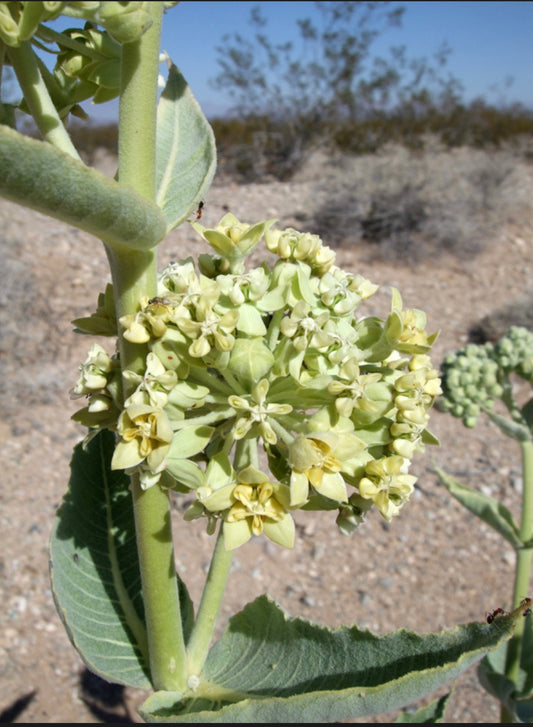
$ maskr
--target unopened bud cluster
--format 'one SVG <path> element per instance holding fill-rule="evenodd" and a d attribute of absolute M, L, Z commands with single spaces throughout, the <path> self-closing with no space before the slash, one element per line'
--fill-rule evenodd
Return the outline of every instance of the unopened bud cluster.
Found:
<path fill-rule="evenodd" d="M 335 510 L 339 529 L 346 534 L 356 529 L 373 504 L 388 521 L 398 514 L 411 495 L 416 478 L 408 472 L 413 455 L 437 440 L 428 432 L 429 409 L 441 391 L 439 377 L 428 355 L 437 334 L 427 335 L 425 313 L 415 309 L 404 310 L 399 292 L 393 288 L 390 313 L 383 318 L 358 315 L 359 306 L 378 290 L 374 283 L 335 266 L 335 253 L 316 235 L 272 228 L 274 220 L 248 225 L 227 213 L 216 228 L 206 229 L 197 222 L 191 224 L 217 254 L 200 256 L 198 269 L 192 259 L 168 265 L 160 275 L 157 297 L 140 301 L 138 310 L 118 319 L 125 340 L 149 350 L 144 372 L 121 371 L 117 357 L 106 359 L 99 347 L 93 347 L 73 393 L 88 396 L 88 406 L 74 417 L 89 426 L 115 429 L 118 440 L 111 467 L 139 475 L 142 487 L 158 486 L 196 495 L 184 518 L 206 518 L 208 533 L 222 520 L 226 548 L 231 549 L 260 533 L 289 548 L 295 537 L 291 512 L 298 508 Z M 108 289 L 100 298 L 96 315 L 75 323 L 85 331 L 107 332 L 113 320 Z M 247 270 L 246 259 L 262 239 L 278 261 Z M 120 405 L 121 387 L 129 394 Z"/>
<path fill-rule="evenodd" d="M 439 400 L 439 408 L 461 419 L 466 427 L 475 427 L 480 414 L 492 412 L 496 400 L 503 398 L 510 385 L 509 375 L 514 373 L 533 384 L 533 333 L 522 327 L 513 327 L 497 343 L 471 344 L 460 350 L 446 356 L 442 368 L 442 381 L 443 395 Z"/>
<path fill-rule="evenodd" d="M 512 371 L 531 383 L 533 383 L 533 332 L 523 327 L 514 326 L 509 329 L 508 333 L 499 340 L 496 347 L 495 352 L 496 357 L 501 368 L 508 373 Z"/>

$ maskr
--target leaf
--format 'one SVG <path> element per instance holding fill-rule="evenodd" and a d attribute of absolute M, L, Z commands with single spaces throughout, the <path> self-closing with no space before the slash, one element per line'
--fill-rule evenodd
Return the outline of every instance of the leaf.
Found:
<path fill-rule="evenodd" d="M 499 649 L 492 652 L 483 659 L 478 666 L 477 673 L 480 683 L 485 690 L 503 704 L 509 707 L 511 712 L 513 712 L 512 701 L 512 695 L 516 688 L 514 682 L 504 675 L 506 650 L 506 644 L 502 644 Z"/>
<path fill-rule="evenodd" d="M 446 706 L 451 693 L 449 693 L 433 701 L 425 707 L 423 707 L 414 712 L 402 712 L 395 721 L 395 723 L 440 723 L 444 721 L 444 717 Z"/>
<path fill-rule="evenodd" d="M 436 471 L 439 477 L 452 496 L 456 498 L 467 509 L 489 525 L 507 540 L 515 549 L 523 547 L 518 526 L 509 510 L 497 500 L 478 491 L 472 489 L 464 485 L 450 475 L 437 468 Z"/>
<path fill-rule="evenodd" d="M 299 618 L 291 618 L 267 597 L 263 596 L 246 606 L 242 612 L 231 619 L 222 637 L 211 649 L 197 688 L 190 697 L 171 692 L 157 692 L 146 700 L 139 713 L 150 722 L 255 722 L 278 723 L 301 722 L 329 722 L 387 712 L 411 704 L 456 677 L 505 639 L 509 639 L 519 614 L 499 617 L 494 623 L 472 623 L 436 634 L 421 635 L 404 630 L 384 636 L 379 636 L 354 626 L 329 629 Z"/>
<path fill-rule="evenodd" d="M 492 411 L 486 411 L 487 416 L 498 426 L 503 433 L 519 442 L 531 441 L 532 435 L 529 429 L 526 425 L 511 420 Z"/>
<path fill-rule="evenodd" d="M 3 125 L 0 129 L 0 194 L 10 200 L 48 215 L 93 234 L 111 246 L 119 246 L 139 250 L 146 250 L 155 247 L 165 235 L 166 225 L 164 216 L 159 208 L 132 189 L 113 180 L 75 159 L 48 143 L 31 139 Z"/>
<path fill-rule="evenodd" d="M 52 590 L 57 609 L 72 643 L 89 669 L 108 681 L 140 688 L 150 688 L 144 615 L 133 511 L 128 477 L 121 470 L 111 471 L 110 464 L 114 448 L 114 435 L 104 429 L 92 439 L 85 449 L 80 444 L 75 447 L 72 459 L 69 488 L 57 513 L 50 543 L 50 563 Z M 184 585 L 178 581 L 185 631 L 189 634 L 192 621 L 192 605 Z"/>
<path fill-rule="evenodd" d="M 177 67 L 169 61 L 169 70 L 167 83 L 160 97 L 157 112 L 156 158 L 156 202 L 161 209 L 167 221 L 167 232 L 178 226 L 196 209 L 211 184 L 216 168 L 216 148 L 214 134 L 198 103 Z"/>

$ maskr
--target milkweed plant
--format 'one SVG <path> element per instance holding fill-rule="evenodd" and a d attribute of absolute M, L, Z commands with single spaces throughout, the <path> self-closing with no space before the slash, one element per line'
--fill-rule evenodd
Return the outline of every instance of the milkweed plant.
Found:
<path fill-rule="evenodd" d="M 471 512 L 492 528 L 511 545 L 515 552 L 515 571 L 511 602 L 513 607 L 519 607 L 529 590 L 533 560 L 533 400 L 531 389 L 533 382 L 533 332 L 523 327 L 513 326 L 498 341 L 479 344 L 471 343 L 461 350 L 447 355 L 442 366 L 443 395 L 439 400 L 439 408 L 462 420 L 465 427 L 474 428 L 481 417 L 487 417 L 504 434 L 519 444 L 521 451 L 522 475 L 522 497 L 520 523 L 516 522 L 511 512 L 501 502 L 478 489 L 468 487 L 446 472 L 439 469 L 440 479 L 454 497 Z M 501 722 L 531 722 L 533 718 L 533 627 L 532 618 L 519 622 L 511 639 L 486 656 L 478 666 L 479 679 L 484 688 L 501 702 Z M 497 608 L 497 614 L 505 613 L 502 608 Z"/>
<path fill-rule="evenodd" d="M 520 603 L 512 612 L 436 634 L 421 635 L 403 630 L 382 637 L 351 624 L 334 630 L 288 614 L 266 595 L 245 606 L 212 644 L 233 553 L 255 537 L 268 538 L 280 548 L 292 548 L 295 539 L 294 512 L 328 510 L 340 536 L 365 537 L 360 527 L 373 507 L 388 521 L 398 516 L 414 490 L 416 478 L 410 472 L 411 460 L 437 439 L 428 431 L 429 413 L 442 384 L 429 356 L 437 334 L 427 332 L 424 312 L 404 306 L 400 292 L 392 288 L 389 309 L 380 317 L 365 315 L 365 304 L 379 286 L 336 265 L 334 251 L 312 232 L 277 228 L 276 220 L 244 221 L 227 212 L 215 227 L 203 227 L 200 211 L 216 169 L 214 133 L 177 66 L 160 51 L 160 35 L 165 12 L 180 12 L 173 2 L 1 2 L 0 7 L 0 59 L 17 77 L 23 97 L 17 110 L 30 115 L 42 139 L 33 139 L 16 131 L 14 105 L 3 103 L 0 136 L 0 183 L 2 196 L 92 233 L 104 243 L 112 281 L 98 296 L 96 311 L 73 322 L 78 332 L 117 341 L 111 353 L 97 341 L 91 345 L 70 393 L 83 405 L 72 417 L 88 431 L 73 452 L 69 487 L 56 515 L 50 545 L 51 583 L 57 609 L 70 639 L 88 668 L 108 681 L 151 691 L 138 711 L 147 722 L 278 722 L 335 721 L 399 709 L 439 688 L 510 638 L 528 603 Z M 111 180 L 83 163 L 65 125 L 70 115 L 83 116 L 82 101 L 101 103 L 119 97 L 118 174 Z M 175 567 L 170 500 L 185 497 L 190 504 L 177 526 L 186 532 L 190 520 L 201 520 L 213 540 L 213 554 L 200 603 L 195 608 Z M 157 249 L 170 230 L 188 223 L 212 251 L 157 268 Z M 444 703 L 441 698 L 410 718 L 416 721 L 439 721 Z M 58 33 L 53 22 L 61 15 L 70 18 L 73 26 Z M 271 263 L 250 264 L 250 254 L 260 249 Z M 53 72 L 40 57 L 48 51 L 57 54 Z"/>

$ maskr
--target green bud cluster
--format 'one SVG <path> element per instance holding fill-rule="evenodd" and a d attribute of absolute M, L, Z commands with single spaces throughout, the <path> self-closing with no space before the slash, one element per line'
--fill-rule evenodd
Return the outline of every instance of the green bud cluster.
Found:
<path fill-rule="evenodd" d="M 499 366 L 494 355 L 494 346 L 490 342 L 481 345 L 471 344 L 460 350 L 445 357 L 442 369 L 442 384 L 443 394 L 438 403 L 440 409 L 462 419 L 465 426 L 472 428 L 476 425 L 478 418 L 483 411 L 491 410 L 494 405 L 495 399 L 501 397 L 503 390 Z"/>
<path fill-rule="evenodd" d="M 140 301 L 137 311 L 118 320 L 126 340 L 149 348 L 144 374 L 121 371 L 128 395 L 119 412 L 115 407 L 117 362 L 93 347 L 74 391 L 89 396 L 89 406 L 74 416 L 91 427 L 99 426 L 90 409 L 109 403 L 102 425 L 117 432 L 117 444 L 111 467 L 139 473 L 142 487 L 158 486 L 196 495 L 185 519 L 206 518 L 208 533 L 222 520 L 226 548 L 234 548 L 261 533 L 283 546 L 292 547 L 295 532 L 291 512 L 297 508 L 337 510 L 337 527 L 346 535 L 357 528 L 373 504 L 387 521 L 398 514 L 412 492 L 416 478 L 408 473 L 413 454 L 438 441 L 428 432 L 429 410 L 441 390 L 438 372 L 432 368 L 429 353 L 437 334 L 427 335 L 423 311 L 403 308 L 400 293 L 393 288 L 390 313 L 383 318 L 359 315 L 359 308 L 378 288 L 374 284 L 335 265 L 335 253 L 316 235 L 272 228 L 274 219 L 249 226 L 227 213 L 215 228 L 207 229 L 193 221 L 192 226 L 211 245 L 217 255 L 203 255 L 197 267 L 192 259 L 170 264 L 160 274 L 157 297 Z M 114 321 L 109 309 L 110 291 L 99 297 L 98 312 L 89 319 L 75 321 L 86 332 L 108 333 Z M 269 251 L 277 256 L 276 263 L 247 269 L 246 260 L 263 237 Z M 261 448 L 269 465 L 260 468 Z"/>
<path fill-rule="evenodd" d="M 523 327 L 514 326 L 510 328 L 506 335 L 499 340 L 495 348 L 495 356 L 501 369 L 508 373 L 513 372 L 533 384 L 533 332 Z"/>
<path fill-rule="evenodd" d="M 500 425 L 504 426 L 502 419 L 492 412 L 496 399 L 502 399 L 515 420 L 521 421 L 524 414 L 519 412 L 513 399 L 510 375 L 515 374 L 533 384 L 533 333 L 526 328 L 514 326 L 495 344 L 488 342 L 482 345 L 470 344 L 463 349 L 447 355 L 442 366 L 442 381 L 443 395 L 438 402 L 438 408 L 462 419 L 466 427 L 474 427 L 481 413 L 486 413 Z"/>

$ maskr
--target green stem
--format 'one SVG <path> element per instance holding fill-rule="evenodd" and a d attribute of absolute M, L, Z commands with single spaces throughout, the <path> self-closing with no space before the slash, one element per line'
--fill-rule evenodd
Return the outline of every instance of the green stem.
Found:
<path fill-rule="evenodd" d="M 152 684 L 156 690 L 185 691 L 187 682 L 186 656 L 181 624 L 175 567 L 168 493 L 157 485 L 145 490 L 141 489 L 137 476 L 132 476 L 132 487 L 137 543 L 140 564 Z"/>
<path fill-rule="evenodd" d="M 34 35 L 45 42 L 51 44 L 55 42 L 61 49 L 68 48 L 81 55 L 92 59 L 96 61 L 102 60 L 102 54 L 92 49 L 87 45 L 71 38 L 66 34 L 58 32 L 51 28 L 41 23 Z"/>
<path fill-rule="evenodd" d="M 532 541 L 533 535 L 533 440 L 521 441 L 522 459 L 523 491 L 520 534 L 522 542 Z M 517 607 L 524 597 L 529 596 L 529 591 L 533 558 L 533 549 L 530 547 L 517 550 L 514 586 L 513 591 L 513 608 Z M 522 644 L 525 622 L 521 618 L 516 626 L 512 637 L 508 644 L 506 657 L 505 676 L 516 684 L 518 678 L 521 658 Z M 505 707 L 501 707 L 501 722 L 512 722 L 512 716 Z"/>
<path fill-rule="evenodd" d="M 207 425 L 212 425 L 229 418 L 236 413 L 230 406 L 225 409 L 218 410 L 204 415 L 195 416 L 193 420 L 187 419 L 179 421 L 173 422 L 173 427 L 174 431 L 178 431 L 190 427 L 192 421 L 194 422 L 194 426 Z"/>
<path fill-rule="evenodd" d="M 132 487 L 134 510 L 150 661 L 152 683 L 156 690 L 185 691 L 187 683 L 186 657 L 174 560 L 170 509 L 168 494 L 156 485 L 143 492 L 138 476 L 132 476 Z M 163 3 L 152 3 L 153 25 L 135 42 L 124 44 L 122 54 L 120 107 L 119 112 L 119 181 L 133 188 L 150 201 L 155 200 L 155 148 L 157 85 L 160 39 Z M 117 317 L 137 312 L 141 297 L 154 297 L 157 289 L 156 250 L 136 251 L 114 247 L 107 250 L 113 281 Z M 119 349 L 122 368 L 142 372 L 145 365 L 146 347 L 127 342 L 119 332 Z M 129 393 L 125 386 L 124 397 Z"/>
<path fill-rule="evenodd" d="M 284 312 L 285 311 L 281 310 L 274 313 L 269 324 L 267 333 L 266 338 L 266 343 L 268 347 L 273 351 L 277 343 L 279 337 L 280 327 L 280 323 L 283 317 Z"/>
<path fill-rule="evenodd" d="M 153 25 L 135 42 L 124 44 L 122 48 L 120 106 L 119 107 L 119 181 L 128 184 L 151 201 L 155 201 L 155 159 L 156 137 L 157 82 L 159 67 L 159 49 L 163 4 L 158 2 L 152 4 Z"/>
<path fill-rule="evenodd" d="M 274 418 L 270 418 L 270 423 L 274 431 L 278 437 L 282 440 L 285 445 L 290 446 L 295 442 L 295 436 L 290 433 L 279 421 Z"/>
<path fill-rule="evenodd" d="M 71 140 L 69 135 L 64 126 L 53 103 L 39 69 L 37 58 L 29 41 L 24 41 L 17 47 L 9 47 L 8 53 L 26 102 L 36 124 L 44 140 L 52 144 L 79 161 L 79 155 Z"/>
<path fill-rule="evenodd" d="M 225 551 L 223 535 L 223 524 L 221 523 L 208 575 L 205 584 L 195 624 L 187 647 L 189 674 L 198 676 L 202 671 L 209 649 L 215 628 L 231 566 L 233 551 Z"/>

